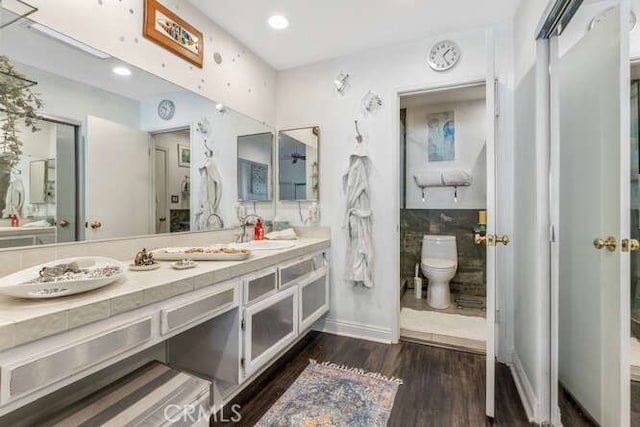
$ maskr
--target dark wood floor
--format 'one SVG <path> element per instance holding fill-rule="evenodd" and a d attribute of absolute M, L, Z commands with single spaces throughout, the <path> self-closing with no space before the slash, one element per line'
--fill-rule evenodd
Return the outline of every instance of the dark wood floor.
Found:
<path fill-rule="evenodd" d="M 597 427 L 598 423 L 594 422 L 590 415 L 585 413 L 583 409 L 564 388 L 562 385 L 559 385 L 559 404 L 561 416 L 561 420 L 564 427 Z M 630 402 L 630 427 L 640 427 L 640 382 L 631 381 Z"/>
<path fill-rule="evenodd" d="M 388 345 L 328 334 L 312 332 L 273 367 L 260 376 L 251 386 L 234 399 L 229 405 L 240 405 L 241 422 L 228 423 L 231 412 L 229 407 L 217 416 L 217 423 L 212 418 L 212 425 L 232 425 L 253 426 L 294 381 L 307 365 L 310 358 L 320 362 L 329 361 L 404 379 L 404 384 L 399 387 L 388 426 L 477 426 L 490 425 L 485 416 L 485 356 L 405 342 L 395 345 Z M 529 425 L 509 370 L 505 365 L 497 365 L 497 376 L 496 417 L 492 425 L 501 426 L 525 426 Z"/>

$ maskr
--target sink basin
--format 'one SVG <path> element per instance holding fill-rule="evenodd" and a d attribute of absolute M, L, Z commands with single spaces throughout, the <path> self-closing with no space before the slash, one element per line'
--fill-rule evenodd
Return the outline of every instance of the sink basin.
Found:
<path fill-rule="evenodd" d="M 261 240 L 255 240 L 249 242 L 233 245 L 242 248 L 247 248 L 253 250 L 278 250 L 290 248 L 296 245 L 293 241 L 283 241 Z"/>

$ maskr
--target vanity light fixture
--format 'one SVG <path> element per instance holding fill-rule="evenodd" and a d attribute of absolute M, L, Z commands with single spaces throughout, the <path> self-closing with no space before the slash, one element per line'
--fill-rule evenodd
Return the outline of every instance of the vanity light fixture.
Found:
<path fill-rule="evenodd" d="M 64 34 L 58 32 L 50 28 L 45 26 L 38 23 L 32 23 L 29 27 L 44 34 L 52 38 L 56 39 L 81 50 L 94 56 L 100 59 L 107 59 L 111 56 L 106 53 L 87 45 Z"/>
<path fill-rule="evenodd" d="M 334 84 L 338 92 L 343 95 L 345 90 L 348 86 L 348 80 L 350 76 L 348 73 L 341 72 L 334 80 Z"/>
<path fill-rule="evenodd" d="M 112 69 L 113 73 L 114 73 L 120 76 L 127 76 L 131 75 L 131 71 L 129 69 L 122 66 L 117 66 Z"/>
<path fill-rule="evenodd" d="M 268 22 L 269 26 L 274 29 L 277 30 L 282 30 L 288 27 L 289 26 L 289 22 L 287 18 L 281 15 L 274 15 L 270 17 L 269 16 Z"/>

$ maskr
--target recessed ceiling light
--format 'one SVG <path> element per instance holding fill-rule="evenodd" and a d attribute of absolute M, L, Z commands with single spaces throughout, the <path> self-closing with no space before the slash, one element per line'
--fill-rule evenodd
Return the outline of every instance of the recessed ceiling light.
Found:
<path fill-rule="evenodd" d="M 131 75 L 131 71 L 130 70 L 126 68 L 121 66 L 116 66 L 118 67 L 114 67 L 112 71 L 116 74 L 122 76 L 126 76 Z"/>
<path fill-rule="evenodd" d="M 285 17 L 281 15 L 273 15 L 268 19 L 268 23 L 273 29 L 280 30 L 287 28 L 289 26 L 289 22 L 286 17 Z"/>

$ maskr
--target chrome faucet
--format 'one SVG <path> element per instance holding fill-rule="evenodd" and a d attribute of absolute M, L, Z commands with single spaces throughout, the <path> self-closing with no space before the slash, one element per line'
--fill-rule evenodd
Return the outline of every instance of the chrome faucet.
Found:
<path fill-rule="evenodd" d="M 244 243 L 249 241 L 250 240 L 246 233 L 246 221 L 251 217 L 262 220 L 262 218 L 258 215 L 254 213 L 248 213 L 242 220 L 241 229 L 242 227 L 242 234 L 238 236 L 237 241 L 237 243 Z"/>

